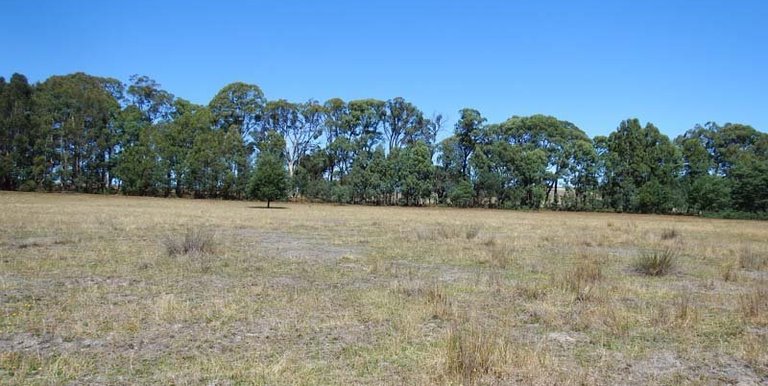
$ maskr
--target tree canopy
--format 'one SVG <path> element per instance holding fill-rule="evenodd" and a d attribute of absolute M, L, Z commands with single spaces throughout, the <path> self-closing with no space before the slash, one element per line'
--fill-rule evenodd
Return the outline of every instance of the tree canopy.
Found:
<path fill-rule="evenodd" d="M 388 205 L 443 205 L 506 208 L 548 208 L 558 210 L 603 210 L 644 213 L 732 213 L 768 218 L 768 134 L 742 123 L 700 123 L 672 140 L 651 123 L 632 118 L 623 121 L 608 135 L 591 138 L 573 123 L 548 115 L 512 116 L 503 122 L 489 123 L 477 108 L 462 108 L 452 132 L 440 136 L 446 121 L 440 113 L 428 117 L 415 105 L 403 98 L 314 101 L 294 102 L 283 99 L 268 99 L 257 85 L 237 82 L 224 86 L 207 105 L 198 105 L 177 97 L 147 76 L 133 75 L 127 84 L 114 79 L 74 72 L 31 85 L 23 74 L 13 74 L 8 81 L 0 76 L 0 189 L 235 199 L 257 198 L 269 202 L 287 197 L 345 203 Z"/>

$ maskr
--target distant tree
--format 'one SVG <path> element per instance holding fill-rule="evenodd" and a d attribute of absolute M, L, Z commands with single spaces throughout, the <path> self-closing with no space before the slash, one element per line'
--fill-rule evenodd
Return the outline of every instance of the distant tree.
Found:
<path fill-rule="evenodd" d="M 210 102 L 208 106 L 213 116 L 215 127 L 220 130 L 227 130 L 231 128 L 237 131 L 244 141 L 248 141 L 254 130 L 257 130 L 259 125 L 262 121 L 264 106 L 266 102 L 263 92 L 257 85 L 240 82 L 234 82 L 223 87 L 214 97 Z"/>
<path fill-rule="evenodd" d="M 259 153 L 255 169 L 251 178 L 248 190 L 250 197 L 266 201 L 269 209 L 271 201 L 277 200 L 285 197 L 287 192 L 288 184 L 288 175 L 285 168 L 285 159 L 284 154 L 285 142 L 281 135 L 274 131 L 269 131 L 258 145 Z"/>
<path fill-rule="evenodd" d="M 459 111 L 460 117 L 455 127 L 454 135 L 457 141 L 457 145 L 461 152 L 460 168 L 463 178 L 469 178 L 469 159 L 475 149 L 476 140 L 486 120 L 478 111 L 474 109 L 465 108 Z"/>
<path fill-rule="evenodd" d="M 226 171 L 222 180 L 221 194 L 227 198 L 239 199 L 244 198 L 249 170 L 253 153 L 253 141 L 259 136 L 263 129 L 262 125 L 265 105 L 266 101 L 262 91 L 257 85 L 240 82 L 234 82 L 222 88 L 209 103 L 208 107 L 212 115 L 214 129 L 222 133 L 221 143 Z"/>
<path fill-rule="evenodd" d="M 722 176 L 712 175 L 703 175 L 693 180 L 688 193 L 688 204 L 693 211 L 710 211 L 714 212 L 726 210 L 731 207 L 731 189 L 729 181 Z"/>
<path fill-rule="evenodd" d="M 603 191 L 610 206 L 618 210 L 640 212 L 668 212 L 682 205 L 682 197 L 679 190 L 678 181 L 682 167 L 682 159 L 679 149 L 653 125 L 649 123 L 643 128 L 638 119 L 630 119 L 621 122 L 617 130 L 611 133 L 606 142 L 607 149 L 604 155 L 604 172 Z"/>
<path fill-rule="evenodd" d="M 474 190 L 471 182 L 466 180 L 462 180 L 454 186 L 451 189 L 448 193 L 451 205 L 461 207 L 466 207 L 471 206 L 474 194 Z"/>
<path fill-rule="evenodd" d="M 399 151 L 395 159 L 399 187 L 406 205 L 421 205 L 431 196 L 434 168 L 431 159 L 429 148 L 426 143 L 420 141 L 409 145 Z"/>
<path fill-rule="evenodd" d="M 41 84 L 35 94 L 36 141 L 42 141 L 42 145 L 49 154 L 37 154 L 47 161 L 34 162 L 41 166 L 47 162 L 46 169 L 39 178 L 43 181 L 56 181 L 62 189 L 83 192 L 104 191 L 111 181 L 110 171 L 115 162 L 114 157 L 119 147 L 114 122 L 121 108 L 114 95 L 115 87 L 118 82 L 113 79 L 95 77 L 79 72 L 71 75 L 51 77 Z"/>
<path fill-rule="evenodd" d="M 388 152 L 407 144 L 419 141 L 426 142 L 429 132 L 426 122 L 421 111 L 414 105 L 400 97 L 397 97 L 387 101 L 384 106 L 383 132 L 387 147 Z"/>
<path fill-rule="evenodd" d="M 25 190 L 31 189 L 36 187 L 34 168 L 34 161 L 39 149 L 35 145 L 38 135 L 33 119 L 33 97 L 34 87 L 30 85 L 24 75 L 16 73 L 11 76 L 10 82 L 6 84 L 5 79 L 0 78 L 0 189 L 13 190 L 21 188 Z"/>

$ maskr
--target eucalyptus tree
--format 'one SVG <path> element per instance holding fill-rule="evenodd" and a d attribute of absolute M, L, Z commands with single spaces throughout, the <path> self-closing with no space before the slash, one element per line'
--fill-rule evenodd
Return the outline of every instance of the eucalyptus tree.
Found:
<path fill-rule="evenodd" d="M 425 119 L 422 112 L 414 105 L 400 97 L 396 97 L 387 101 L 384 106 L 383 133 L 387 148 L 388 153 L 407 144 L 414 143 L 418 141 L 426 141 L 428 136 L 428 130 Z"/>
<path fill-rule="evenodd" d="M 465 178 L 469 178 L 470 174 L 469 165 L 469 160 L 475 149 L 476 144 L 476 140 L 484 126 L 487 120 L 482 116 L 478 110 L 465 108 L 459 111 L 460 117 L 455 126 L 454 135 L 457 141 L 456 143 L 461 153 L 460 166 L 461 173 Z"/>
<path fill-rule="evenodd" d="M 275 101 L 271 101 L 267 103 L 264 111 L 263 132 L 271 130 L 275 131 L 284 137 L 286 146 L 285 153 L 289 176 L 293 177 L 298 160 L 315 148 L 317 140 L 323 132 L 324 108 L 317 101 L 311 100 L 304 103 L 295 104 L 282 99 Z"/>
<path fill-rule="evenodd" d="M 552 202 L 555 206 L 559 205 L 559 199 L 558 188 L 561 181 L 570 184 L 580 181 L 584 182 L 589 168 L 588 163 L 593 162 L 595 155 L 592 150 L 591 139 L 573 123 L 559 120 L 553 116 L 535 115 L 528 117 L 513 117 L 502 124 L 502 129 L 507 137 L 515 144 L 543 150 L 547 158 L 545 178 L 546 182 L 546 197 L 552 197 Z M 571 181 L 571 175 L 579 174 L 577 179 Z"/>
<path fill-rule="evenodd" d="M 182 196 L 185 192 L 187 187 L 192 185 L 189 176 L 190 168 L 197 166 L 189 162 L 190 155 L 197 137 L 211 130 L 213 120 L 211 112 L 206 106 L 198 105 L 182 99 L 177 99 L 174 103 L 174 110 L 171 121 L 159 127 L 158 146 L 158 153 L 163 161 L 165 185 L 164 192 L 166 196 L 173 193 L 177 196 Z M 207 151 L 216 152 L 223 151 L 223 149 L 212 146 Z"/>
<path fill-rule="evenodd" d="M 253 144 L 261 131 L 266 100 L 262 91 L 257 85 L 240 82 L 234 82 L 222 87 L 208 104 L 212 117 L 214 129 L 221 134 L 221 145 L 226 151 L 224 159 L 227 168 L 225 179 L 222 183 L 222 193 L 229 198 L 242 198 L 245 192 L 249 167 L 253 153 Z"/>
<path fill-rule="evenodd" d="M 81 73 L 62 76 L 53 76 L 41 84 L 35 94 L 35 115 L 39 125 L 38 140 L 48 141 L 47 144 L 53 147 L 50 169 L 53 173 L 53 180 L 57 180 L 62 189 L 89 192 L 103 191 L 109 184 L 111 163 L 110 158 L 115 151 L 116 144 L 113 121 L 121 108 L 110 89 L 117 82 L 112 79 L 96 77 Z"/>
<path fill-rule="evenodd" d="M 28 83 L 27 79 L 23 74 L 14 73 L 7 84 L 4 78 L 0 77 L 0 189 L 13 190 L 20 188 L 26 190 L 35 188 L 34 161 L 37 155 L 35 146 L 36 136 L 33 118 L 33 97 L 34 87 Z"/>
<path fill-rule="evenodd" d="M 347 103 L 339 98 L 333 98 L 328 100 L 324 104 L 325 118 L 323 123 L 325 147 L 328 160 L 328 165 L 327 175 L 329 181 L 338 180 L 345 174 L 344 165 L 346 162 L 346 141 L 339 139 L 343 137 L 343 133 L 349 123 L 349 112 Z"/>
<path fill-rule="evenodd" d="M 682 166 L 682 159 L 679 151 L 666 135 L 662 134 L 653 124 L 649 123 L 642 127 L 638 119 L 629 119 L 621 122 L 617 130 L 611 133 L 607 139 L 607 149 L 605 163 L 605 174 L 604 189 L 610 205 L 616 209 L 626 211 L 653 212 L 668 212 L 681 206 L 678 188 L 678 179 Z"/>
<path fill-rule="evenodd" d="M 249 138 L 253 131 L 257 129 L 262 120 L 264 107 L 266 102 L 263 92 L 257 85 L 240 82 L 235 82 L 227 85 L 220 90 L 210 102 L 208 106 L 213 116 L 215 127 L 220 130 L 226 130 L 233 127 L 246 142 Z"/>

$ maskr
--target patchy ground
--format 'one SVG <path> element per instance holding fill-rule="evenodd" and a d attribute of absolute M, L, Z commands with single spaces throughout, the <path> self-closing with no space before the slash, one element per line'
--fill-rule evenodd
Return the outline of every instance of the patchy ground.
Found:
<path fill-rule="evenodd" d="M 657 216 L 313 205 L 287 205 L 282 210 L 255 210 L 252 203 L 46 194 L 0 193 L 0 368 L 0 383 L 21 384 L 81 383 L 282 384 L 308 383 L 503 384 L 768 384 L 768 227 L 765 223 Z M 668 250 L 674 261 L 663 276 L 649 276 L 638 271 L 638 261 Z M 169 253 L 170 244 L 183 252 Z"/>

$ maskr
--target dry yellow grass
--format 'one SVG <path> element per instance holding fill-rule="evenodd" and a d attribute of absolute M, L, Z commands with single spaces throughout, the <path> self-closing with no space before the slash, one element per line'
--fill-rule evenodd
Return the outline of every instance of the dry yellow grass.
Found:
<path fill-rule="evenodd" d="M 23 384 L 77 383 L 244 384 L 461 384 L 768 383 L 768 226 L 763 222 L 634 215 L 283 204 L 284 209 L 262 210 L 255 203 L 79 195 L 0 193 L 0 383 Z M 675 250 L 675 269 L 667 276 L 653 277 L 637 273 L 633 265 L 639 255 L 656 250 Z"/>

